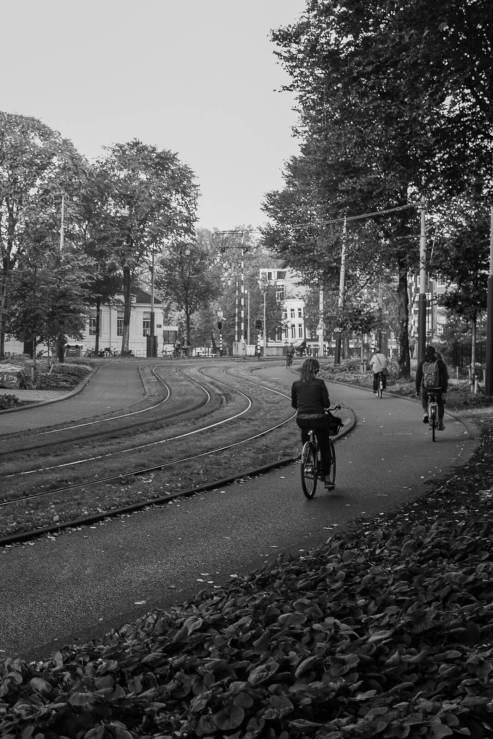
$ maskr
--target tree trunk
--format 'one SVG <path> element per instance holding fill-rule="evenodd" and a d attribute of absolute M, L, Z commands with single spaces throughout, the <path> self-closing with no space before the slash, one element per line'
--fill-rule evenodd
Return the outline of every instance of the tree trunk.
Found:
<path fill-rule="evenodd" d="M 410 379 L 410 373 L 409 331 L 408 333 L 409 315 L 408 276 L 407 264 L 404 258 L 400 258 L 398 264 L 398 271 L 399 275 L 398 280 L 397 295 L 398 299 L 399 349 L 399 376 L 408 379 Z"/>
<path fill-rule="evenodd" d="M 129 350 L 129 328 L 131 313 L 131 275 L 129 266 L 125 266 L 123 269 L 123 283 L 124 305 L 123 327 L 122 344 L 121 352 L 122 356 L 127 355 Z"/>
<path fill-rule="evenodd" d="M 101 299 L 99 295 L 96 300 L 96 322 L 95 345 L 95 352 L 97 357 L 99 352 L 100 336 L 101 311 Z"/>
<path fill-rule="evenodd" d="M 56 338 L 55 345 L 58 362 L 63 363 L 65 359 L 65 337 L 62 333 Z"/>
<path fill-rule="evenodd" d="M 4 358 L 5 350 L 4 352 L 5 344 L 5 331 L 4 327 L 5 319 L 5 310 L 9 277 L 10 271 L 8 267 L 7 259 L 3 259 L 3 266 L 2 277 L 0 283 L 0 359 Z"/>
<path fill-rule="evenodd" d="M 190 313 L 187 308 L 185 311 L 185 327 L 186 355 L 188 356 L 190 352 L 191 347 L 191 343 L 190 339 L 191 335 L 191 317 Z"/>

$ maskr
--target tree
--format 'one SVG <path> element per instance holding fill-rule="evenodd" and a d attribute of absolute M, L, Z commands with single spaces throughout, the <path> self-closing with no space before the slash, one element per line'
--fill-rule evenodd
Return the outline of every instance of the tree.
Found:
<path fill-rule="evenodd" d="M 200 308 L 207 305 L 213 298 L 217 297 L 219 290 L 219 282 L 211 266 L 210 255 L 204 245 L 192 240 L 177 240 L 171 242 L 167 247 L 164 254 L 159 261 L 156 279 L 156 287 L 184 313 L 186 346 L 191 347 L 191 318 Z"/>
<path fill-rule="evenodd" d="M 4 355 L 4 331 L 11 274 L 18 264 L 23 255 L 42 240 L 47 248 L 58 248 L 57 240 L 60 227 L 61 193 L 67 194 L 67 202 L 78 186 L 78 175 L 83 160 L 70 142 L 35 118 L 0 112 L 0 257 L 1 261 L 0 284 L 0 356 Z"/>
<path fill-rule="evenodd" d="M 36 348 L 38 344 L 44 342 L 55 348 L 59 362 L 64 362 L 64 347 L 68 336 L 80 339 L 85 326 L 86 316 L 86 296 L 80 281 L 82 269 L 77 255 L 69 251 L 62 255 L 47 251 L 43 253 L 31 253 L 23 257 L 15 274 L 11 298 L 12 308 L 9 330 L 20 340 L 31 346 L 32 356 L 36 359 Z"/>
<path fill-rule="evenodd" d="M 288 88 L 296 92 L 301 120 L 295 131 L 301 140 L 300 155 L 288 162 L 285 191 L 268 194 L 264 209 L 275 222 L 266 232 L 267 243 L 286 258 L 302 260 L 319 269 L 318 242 L 323 240 L 326 226 L 342 216 L 396 208 L 391 215 L 350 227 L 373 251 L 374 259 L 398 274 L 400 366 L 402 375 L 409 375 L 408 302 L 407 294 L 408 270 L 417 268 L 416 216 L 409 210 L 396 210 L 413 197 L 425 195 L 433 206 L 472 185 L 483 194 L 493 187 L 490 170 L 493 113 L 490 62 L 493 19 L 487 8 L 487 0 L 449 0 L 431 4 L 423 0 L 396 3 L 385 0 L 345 0 L 341 2 L 309 3 L 305 13 L 296 24 L 273 32 L 276 53 L 292 78 Z M 332 260 L 338 255 L 329 243 Z M 324 269 L 318 271 L 323 283 Z"/>
<path fill-rule="evenodd" d="M 440 298 L 440 303 L 457 316 L 468 322 L 471 328 L 472 359 L 473 365 L 475 357 L 476 329 L 479 316 L 487 309 L 487 282 L 489 262 L 489 231 L 490 225 L 487 212 L 472 201 L 465 202 L 461 200 L 452 202 L 448 218 L 442 219 L 440 230 L 435 239 L 431 269 L 448 283 L 445 294 Z"/>
<path fill-rule="evenodd" d="M 104 204 L 105 218 L 100 223 L 105 238 L 111 243 L 113 259 L 118 263 L 122 276 L 124 303 L 122 354 L 126 354 L 128 350 L 132 282 L 143 264 L 147 263 L 152 253 L 161 249 L 167 244 L 192 237 L 195 222 L 198 190 L 191 169 L 180 162 L 176 154 L 166 150 L 158 150 L 137 140 L 116 145 L 107 149 L 108 156 L 96 164 L 97 173 L 107 185 L 106 200 Z"/>

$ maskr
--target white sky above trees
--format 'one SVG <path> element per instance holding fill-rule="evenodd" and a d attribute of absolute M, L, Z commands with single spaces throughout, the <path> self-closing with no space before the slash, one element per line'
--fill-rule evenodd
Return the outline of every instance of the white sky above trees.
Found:
<path fill-rule="evenodd" d="M 72 141 L 78 150 L 91 159 L 102 155 L 103 147 L 137 138 L 158 148 L 173 150 L 196 174 L 201 193 L 199 204 L 199 227 L 227 229 L 240 225 L 259 225 L 267 219 L 259 208 L 265 192 L 282 187 L 282 169 L 285 161 L 298 150 L 290 130 L 296 119 L 290 94 L 276 92 L 288 78 L 275 58 L 269 36 L 270 29 L 295 22 L 305 7 L 305 0 L 14 0 L 1 1 L 2 37 L 0 48 L 0 111 L 36 117 Z"/>

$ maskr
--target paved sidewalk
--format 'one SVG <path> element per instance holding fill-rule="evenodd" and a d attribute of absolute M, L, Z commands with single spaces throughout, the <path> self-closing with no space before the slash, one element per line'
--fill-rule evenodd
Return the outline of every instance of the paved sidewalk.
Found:
<path fill-rule="evenodd" d="M 143 400 L 146 396 L 145 390 L 139 370 L 139 363 L 120 361 L 103 364 L 92 374 L 74 389 L 69 391 L 14 390 L 15 394 L 21 399 L 34 401 L 32 405 L 25 405 L 17 408 L 0 411 L 0 434 L 16 432 L 114 412 Z"/>

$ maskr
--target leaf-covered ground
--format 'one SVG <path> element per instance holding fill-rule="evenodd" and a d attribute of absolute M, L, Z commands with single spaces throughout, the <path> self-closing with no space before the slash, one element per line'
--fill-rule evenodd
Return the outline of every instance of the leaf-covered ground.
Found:
<path fill-rule="evenodd" d="M 434 485 L 430 493 L 393 514 L 358 521 L 313 552 L 294 558 L 281 557 L 274 565 L 167 612 L 155 611 L 96 642 L 60 651 L 48 662 L 30 663 L 8 658 L 0 667 L 0 734 L 3 738 L 110 737 L 190 738 L 194 737 L 351 739 L 381 737 L 468 737 L 493 737 L 493 557 L 491 547 L 493 528 L 493 421 L 484 415 L 482 444 L 469 463 Z"/>

